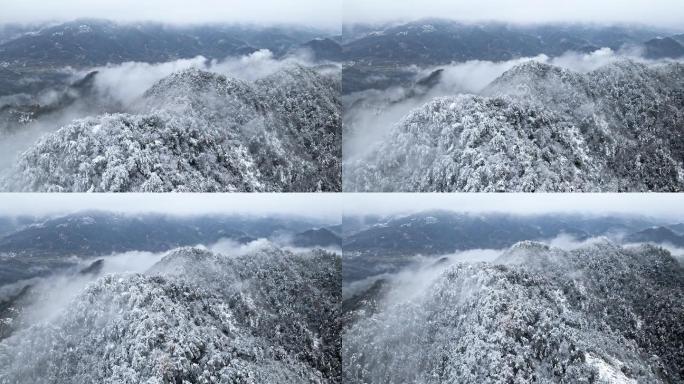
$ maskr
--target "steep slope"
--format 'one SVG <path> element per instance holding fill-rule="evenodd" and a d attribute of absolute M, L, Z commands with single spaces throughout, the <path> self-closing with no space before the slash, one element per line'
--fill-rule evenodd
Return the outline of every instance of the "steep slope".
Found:
<path fill-rule="evenodd" d="M 60 86 L 56 86 L 52 89 L 48 87 L 39 91 L 37 95 L 32 96 L 26 93 L 12 95 L 5 98 L 0 97 L 0 137 L 18 132 L 29 127 L 33 123 L 42 120 L 48 120 L 52 118 L 56 118 L 66 110 L 79 111 L 87 110 L 94 114 L 108 110 L 117 111 L 122 108 L 117 102 L 101 97 L 97 94 L 95 86 L 95 79 L 98 74 L 98 71 L 92 71 L 76 81 Z M 22 81 L 13 80 L 18 84 Z M 0 73 L 0 79 L 4 75 Z"/>
<path fill-rule="evenodd" d="M 684 176 L 682 169 L 684 154 L 682 139 L 684 132 L 684 102 L 681 96 L 681 85 L 684 80 L 684 65 L 677 63 L 659 66 L 649 66 L 628 60 L 619 60 L 581 76 L 570 74 L 554 79 L 540 75 L 545 72 L 560 71 L 549 66 L 533 63 L 524 65 L 499 78 L 486 90 L 485 94 L 502 96 L 511 95 L 519 102 L 548 107 L 561 113 L 564 119 L 579 127 L 592 153 L 592 161 L 604 169 L 604 179 L 612 179 L 612 186 L 608 182 L 607 190 L 629 191 L 634 190 L 675 191 L 681 190 Z"/>
<path fill-rule="evenodd" d="M 293 66 L 278 73 L 256 81 L 255 85 L 269 107 L 269 111 L 281 127 L 280 136 L 287 137 L 293 149 L 286 152 L 282 161 L 293 161 L 288 177 L 291 184 L 290 191 L 318 190 L 327 191 L 341 191 L 342 157 L 342 129 L 341 125 L 342 108 L 340 99 L 341 75 L 337 70 L 330 74 L 322 75 L 302 66 Z"/>
<path fill-rule="evenodd" d="M 477 96 L 461 95 L 438 98 L 413 111 L 394 127 L 385 142 L 377 147 L 366 157 L 347 164 L 344 170 L 345 189 L 363 191 L 572 191 L 598 182 L 592 164 L 587 161 L 586 145 L 578 129 L 564 121 L 552 111 L 535 109 L 500 98 L 490 99 Z M 589 167 L 588 173 L 582 167 Z"/>
<path fill-rule="evenodd" d="M 338 311 L 340 297 L 339 262 L 334 255 L 322 252 L 293 254 L 274 249 L 265 249 L 243 257 L 233 258 L 191 248 L 182 248 L 171 252 L 145 274 L 104 276 L 90 285 L 50 322 L 40 322 L 22 330 L 0 343 L 0 383 L 131 383 L 194 382 L 239 383 L 266 382 L 299 383 L 303 382 L 340 383 L 340 349 Z M 36 342 L 46 347 L 35 350 Z"/>
<path fill-rule="evenodd" d="M 345 189 L 359 191 L 523 191 L 528 192 L 561 191 L 679 191 L 684 189 L 684 103 L 680 86 L 684 78 L 681 63 L 651 67 L 626 60 L 613 63 L 585 75 L 534 62 L 520 65 L 505 73 L 486 88 L 480 96 L 463 95 L 437 98 L 411 112 L 393 127 L 384 142 L 371 149 L 366 157 L 347 162 L 344 169 Z"/>
<path fill-rule="evenodd" d="M 353 315 L 361 318 L 346 327 L 343 336 L 344 380 L 350 382 L 494 383 L 551 382 L 648 382 L 659 383 L 682 382 L 684 356 L 681 344 L 684 332 L 681 322 L 684 294 L 684 271 L 667 251 L 651 246 L 625 249 L 604 241 L 585 248 L 567 252 L 531 242 L 519 243 L 503 254 L 495 264 L 459 264 L 447 268 L 421 290 L 408 290 L 397 285 L 385 288 L 379 297 L 366 299 L 372 306 L 366 315 L 356 307 Z"/>
<path fill-rule="evenodd" d="M 3 189 L 17 191 L 121 191 L 156 192 L 179 191 L 206 192 L 231 191 L 320 191 L 340 190 L 340 107 L 338 99 L 339 80 L 331 76 L 320 74 L 312 69 L 296 66 L 276 73 L 253 84 L 194 69 L 182 71 L 163 79 L 147 91 L 133 114 L 110 114 L 78 120 L 45 137 L 23 154 L 3 183 Z"/>

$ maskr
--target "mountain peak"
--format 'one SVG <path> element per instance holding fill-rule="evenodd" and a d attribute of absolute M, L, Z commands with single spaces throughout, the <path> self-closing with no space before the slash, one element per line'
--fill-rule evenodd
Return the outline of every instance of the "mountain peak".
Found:
<path fill-rule="evenodd" d="M 538 84 L 542 84 L 547 81 L 574 81 L 579 77 L 578 74 L 568 69 L 535 60 L 531 60 L 517 65 L 506 71 L 491 83 L 487 88 L 492 88 L 496 87 L 500 84 L 505 84 L 514 82 L 527 84 L 529 86 L 533 86 Z"/>
<path fill-rule="evenodd" d="M 172 94 L 203 93 L 212 92 L 218 94 L 224 94 L 235 89 L 245 91 L 250 88 L 246 82 L 232 78 L 228 78 L 224 75 L 193 67 L 175 72 L 160 80 L 144 93 L 144 98 L 152 98 L 162 96 L 166 94 Z"/>

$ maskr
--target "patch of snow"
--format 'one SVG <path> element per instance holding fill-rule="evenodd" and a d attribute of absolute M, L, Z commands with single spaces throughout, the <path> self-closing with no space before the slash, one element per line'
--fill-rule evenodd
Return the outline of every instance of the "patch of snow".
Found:
<path fill-rule="evenodd" d="M 637 384 L 636 380 L 629 378 L 617 368 L 599 357 L 595 356 L 590 353 L 586 353 L 585 358 L 588 364 L 593 366 L 598 369 L 600 379 L 607 383 L 616 384 Z M 617 365 L 621 365 L 619 361 L 616 361 Z"/>

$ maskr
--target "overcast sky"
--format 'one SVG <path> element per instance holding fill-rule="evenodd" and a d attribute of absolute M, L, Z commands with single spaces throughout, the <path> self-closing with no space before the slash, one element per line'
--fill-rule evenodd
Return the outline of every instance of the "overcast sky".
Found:
<path fill-rule="evenodd" d="M 176 23 L 228 22 L 285 23 L 307 24 L 312 26 L 338 29 L 343 17 L 345 22 L 380 22 L 398 20 L 407 20 L 430 17 L 448 18 L 468 21 L 491 20 L 518 22 L 555 22 L 559 21 L 643 23 L 678 28 L 684 25 L 684 1 L 679 0 L 437 0 L 205 0 L 19 0 L 0 0 L 0 23 L 12 22 L 61 21 L 85 17 L 132 21 L 150 20 Z"/>
<path fill-rule="evenodd" d="M 562 22 L 637 23 L 659 25 L 680 28 L 684 23 L 684 1 L 680 0 L 475 0 L 371 0 L 344 0 L 344 22 L 368 22 L 391 21 L 397 19 L 409 20 L 430 17 L 449 18 L 469 21 L 492 20 L 529 23 Z"/>
<path fill-rule="evenodd" d="M 102 210 L 129 213 L 151 212 L 173 214 L 210 214 L 217 213 L 288 214 L 337 220 L 343 212 L 347 214 L 399 214 L 437 209 L 470 212 L 503 212 L 523 214 L 535 214 L 557 212 L 605 214 L 634 214 L 665 217 L 684 221 L 684 194 L 515 194 L 511 193 L 499 194 L 478 193 L 472 194 L 459 193 L 451 194 L 363 194 L 359 193 L 329 194 L 130 194 L 0 194 L 0 215 L 38 215 L 61 214 L 85 210 Z"/>
<path fill-rule="evenodd" d="M 328 28 L 340 28 L 341 18 L 341 0 L 85 0 L 0 0 L 0 22 L 34 22 L 71 20 L 77 18 L 103 18 L 124 21 L 144 21 L 149 20 L 174 23 L 233 22 L 258 23 L 293 23 Z"/>
<path fill-rule="evenodd" d="M 183 215 L 220 214 L 253 214 L 257 215 L 278 214 L 292 214 L 301 216 L 337 219 L 341 214 L 341 209 L 334 194 L 270 194 L 266 193 L 224 194 L 178 194 L 174 193 L 164 194 L 140 194 L 136 193 L 114 194 L 39 194 L 22 193 L 18 194 L 0 194 L 0 215 L 14 216 L 19 215 L 38 215 L 64 214 L 87 210 L 97 210 L 124 213 L 158 213 Z"/>
<path fill-rule="evenodd" d="M 536 214 L 561 212 L 599 214 L 631 214 L 666 217 L 684 221 L 684 194 L 658 194 L 648 193 L 616 194 L 566 193 L 562 194 L 508 193 L 497 194 L 487 193 L 419 194 L 396 193 L 392 194 L 344 194 L 344 204 L 345 213 L 360 213 L 397 214 L 439 209 L 468 212 L 502 212 L 518 214 Z"/>

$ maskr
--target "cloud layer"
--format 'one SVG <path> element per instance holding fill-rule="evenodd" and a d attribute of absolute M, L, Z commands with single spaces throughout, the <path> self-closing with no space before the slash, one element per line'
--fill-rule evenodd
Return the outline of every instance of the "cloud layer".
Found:
<path fill-rule="evenodd" d="M 683 27 L 684 13 L 684 3 L 677 0 L 604 0 L 600 1 L 584 0 L 565 1 L 559 0 L 525 0 L 519 1 L 501 0 L 459 1 L 447 0 L 430 0 L 417 2 L 409 0 L 376 0 L 372 1 L 356 0 L 344 0 L 344 23 L 363 22 L 385 22 L 399 19 L 410 20 L 433 17 L 457 19 L 467 21 L 487 21 L 491 20 L 521 23 L 566 22 L 615 23 L 641 23 L 679 28 Z"/>
<path fill-rule="evenodd" d="M 230 78 L 252 81 L 265 77 L 294 64 L 309 66 L 313 64 L 311 58 L 303 51 L 296 55 L 292 55 L 282 58 L 275 58 L 272 52 L 266 49 L 262 49 L 251 54 L 243 56 L 231 57 L 221 60 L 209 60 L 202 56 L 189 59 L 181 59 L 173 61 L 160 63 L 128 62 L 89 69 L 78 76 L 84 76 L 86 72 L 94 70 L 98 71 L 95 82 L 99 92 L 104 96 L 112 97 L 115 101 L 125 106 L 133 102 L 157 82 L 174 73 L 191 68 L 195 68 L 224 75 Z"/>
<path fill-rule="evenodd" d="M 324 1 L 310 0 L 285 1 L 281 0 L 261 0 L 253 1 L 231 0 L 196 0 L 191 2 L 183 0 L 148 0 L 144 1 L 126 0 L 101 0 L 85 2 L 76 0 L 44 1 L 38 0 L 3 0 L 0 23 L 62 21 L 78 18 L 102 18 L 120 21 L 152 21 L 174 23 L 223 23 L 298 24 L 335 29 L 339 29 L 341 20 L 341 0 Z"/>

